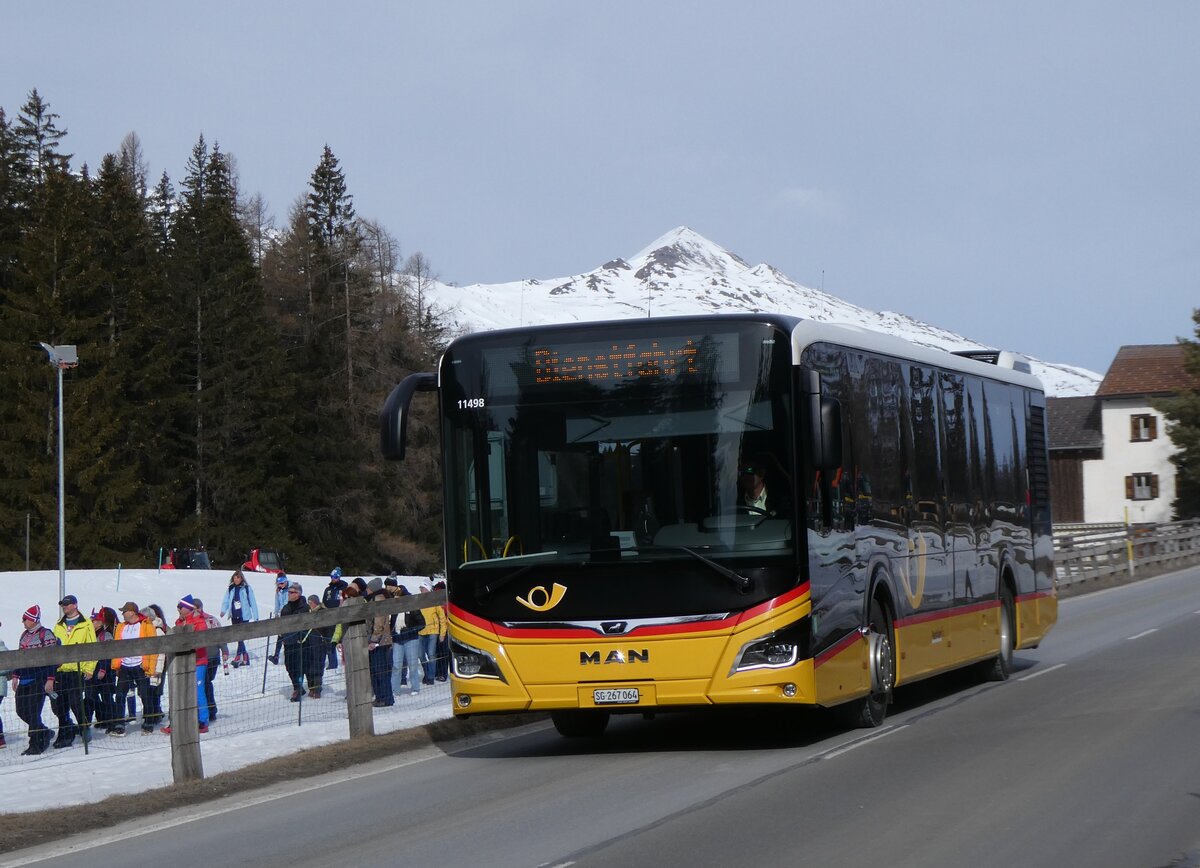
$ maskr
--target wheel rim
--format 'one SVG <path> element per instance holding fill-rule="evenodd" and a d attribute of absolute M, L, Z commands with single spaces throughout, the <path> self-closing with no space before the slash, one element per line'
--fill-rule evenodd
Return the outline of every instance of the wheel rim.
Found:
<path fill-rule="evenodd" d="M 890 691 L 893 685 L 894 672 L 892 652 L 890 641 L 887 635 L 877 632 L 873 627 L 868 636 L 872 693 L 878 695 L 885 694 Z"/>

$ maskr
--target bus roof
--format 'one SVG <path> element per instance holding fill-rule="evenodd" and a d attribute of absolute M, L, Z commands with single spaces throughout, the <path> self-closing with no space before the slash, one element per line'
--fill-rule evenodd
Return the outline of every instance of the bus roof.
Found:
<path fill-rule="evenodd" d="M 998 364 L 992 364 L 932 347 L 920 345 L 906 339 L 857 325 L 825 322 L 777 313 L 748 313 L 731 314 L 703 314 L 639 319 L 580 321 L 550 324 L 539 324 L 465 334 L 451 341 L 448 350 L 458 344 L 486 340 L 523 337 L 533 333 L 552 335 L 556 333 L 596 329 L 622 329 L 638 323 L 660 323 L 673 324 L 718 322 L 772 325 L 791 335 L 793 358 L 798 359 L 805 348 L 815 343 L 824 342 L 923 363 L 941 368 L 1010 383 L 1041 392 L 1043 388 L 1038 378 L 1008 366 L 1018 355 L 1006 352 L 996 352 Z"/>
<path fill-rule="evenodd" d="M 925 346 L 888 334 L 849 324 L 838 324 L 809 320 L 797 320 L 791 331 L 794 358 L 799 359 L 804 349 L 813 344 L 824 342 L 922 363 L 941 368 L 1010 383 L 1041 392 L 1043 387 L 1039 379 L 1032 375 L 1007 366 L 1023 359 L 1007 351 L 997 353 L 998 358 L 995 364 L 936 348 Z"/>

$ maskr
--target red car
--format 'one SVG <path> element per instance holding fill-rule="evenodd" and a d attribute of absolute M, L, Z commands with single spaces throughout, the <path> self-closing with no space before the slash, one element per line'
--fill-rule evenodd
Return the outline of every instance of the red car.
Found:
<path fill-rule="evenodd" d="M 285 557 L 283 553 L 277 550 L 256 548 L 251 551 L 247 560 L 243 563 L 241 568 L 243 572 L 250 571 L 279 574 L 285 572 Z"/>
<path fill-rule="evenodd" d="M 167 550 L 165 560 L 160 564 L 160 569 L 202 569 L 207 570 L 212 568 L 208 553 L 203 549 L 172 548 Z"/>

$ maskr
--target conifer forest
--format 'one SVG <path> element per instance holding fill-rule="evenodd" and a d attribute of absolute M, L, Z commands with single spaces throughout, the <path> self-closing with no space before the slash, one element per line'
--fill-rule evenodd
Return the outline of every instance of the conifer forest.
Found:
<path fill-rule="evenodd" d="M 281 549 L 295 573 L 320 573 L 339 563 L 347 572 L 429 572 L 440 563 L 440 486 L 433 401 L 418 402 L 409 428 L 411 456 L 398 466 L 379 457 L 377 413 L 390 389 L 410 371 L 431 369 L 447 337 L 443 323 L 419 305 L 421 282 L 431 280 L 428 260 L 419 252 L 401 261 L 400 244 L 382 225 L 356 214 L 344 173 L 329 146 L 315 157 L 311 177 L 297 179 L 297 199 L 278 226 L 261 197 L 244 195 L 231 155 L 199 137 L 179 178 L 150 177 L 137 135 L 131 132 L 94 166 L 75 159 L 63 121 L 35 89 L 15 113 L 0 108 L 0 379 L 0 570 L 58 567 L 58 374 L 39 343 L 77 346 L 78 366 L 63 372 L 66 568 L 153 567 L 162 548 L 204 546 L 216 567 L 237 567 L 254 546 Z"/>

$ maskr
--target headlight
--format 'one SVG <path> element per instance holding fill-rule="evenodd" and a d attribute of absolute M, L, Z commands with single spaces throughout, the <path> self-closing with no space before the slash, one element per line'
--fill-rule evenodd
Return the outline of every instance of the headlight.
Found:
<path fill-rule="evenodd" d="M 507 683 L 495 658 L 483 650 L 468 645 L 452 637 L 449 643 L 453 674 L 460 679 L 487 678 L 494 679 Z"/>
<path fill-rule="evenodd" d="M 808 631 L 806 619 L 794 623 L 770 635 L 751 641 L 743 646 L 737 656 L 730 674 L 760 669 L 780 669 L 792 666 L 799 660 L 802 652 L 806 652 Z"/>

